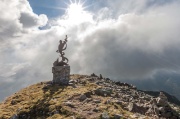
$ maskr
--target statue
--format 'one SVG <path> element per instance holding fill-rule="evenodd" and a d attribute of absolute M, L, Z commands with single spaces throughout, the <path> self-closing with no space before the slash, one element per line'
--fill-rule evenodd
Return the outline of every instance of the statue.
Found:
<path fill-rule="evenodd" d="M 52 70 L 53 76 L 53 81 L 51 81 L 55 84 L 64 85 L 68 85 L 70 77 L 70 66 L 68 64 L 68 58 L 65 57 L 64 49 L 65 51 L 67 47 L 67 37 L 68 39 L 67 34 L 64 40 L 65 41 L 61 40 L 59 41 L 58 50 L 56 52 L 60 54 L 61 60 L 60 62 L 58 57 L 57 59 L 53 64 Z"/>
<path fill-rule="evenodd" d="M 68 57 L 67 59 L 64 55 L 66 54 L 62 51 L 66 50 L 67 46 L 67 38 L 68 38 L 66 34 L 66 37 L 63 42 L 61 39 L 59 42 L 60 43 L 58 47 L 58 50 L 55 52 L 60 53 L 60 57 L 63 59 L 59 62 L 59 59 L 57 59 L 54 63 L 54 65 L 59 66 L 69 65 L 68 64 Z"/>

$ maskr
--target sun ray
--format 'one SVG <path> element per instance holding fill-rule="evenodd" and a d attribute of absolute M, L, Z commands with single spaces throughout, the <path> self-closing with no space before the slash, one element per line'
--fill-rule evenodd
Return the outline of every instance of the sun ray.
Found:
<path fill-rule="evenodd" d="M 68 6 L 69 4 L 67 2 L 63 2 Z"/>
<path fill-rule="evenodd" d="M 74 3 L 72 1 L 72 0 L 70 0 L 70 4 Z"/>
<path fill-rule="evenodd" d="M 78 3 L 79 4 L 82 2 L 79 0 Z"/>

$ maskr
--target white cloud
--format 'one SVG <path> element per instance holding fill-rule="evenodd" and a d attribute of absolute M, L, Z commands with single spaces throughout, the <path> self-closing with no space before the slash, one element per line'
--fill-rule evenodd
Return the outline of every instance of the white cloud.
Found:
<path fill-rule="evenodd" d="M 9 95 L 10 91 L 11 93 L 23 86 L 18 80 L 21 80 L 23 76 L 27 82 L 25 83 L 27 87 L 30 82 L 34 82 L 29 80 L 28 78 L 29 76 L 22 75 L 22 74 L 26 74 L 28 75 L 28 73 L 19 73 L 25 71 L 29 71 L 25 69 L 27 69 L 33 65 L 31 61 L 32 60 L 36 58 L 33 58 L 37 55 L 36 52 L 37 51 L 33 46 L 37 40 L 31 39 L 31 35 L 33 35 L 37 36 L 37 34 L 41 33 L 38 29 L 38 27 L 46 25 L 47 21 L 47 19 L 46 15 L 40 14 L 42 15 L 38 15 L 33 12 L 27 0 L 20 0 L 16 1 L 12 0 L 8 0 L 8 1 L 3 0 L 1 1 L 0 2 L 0 9 L 1 7 L 0 14 L 0 56 L 1 54 L 0 61 L 1 61 L 0 66 L 1 67 L 0 74 L 0 83 L 2 84 L 6 84 L 6 86 L 10 85 L 9 86 L 5 92 L 1 90 L 1 100 L 3 97 L 3 95 Z M 16 89 L 12 90 L 13 85 L 21 85 L 13 88 L 15 88 Z M 38 39 L 39 43 L 42 39 Z M 15 77 L 19 77 L 18 79 Z"/>
<path fill-rule="evenodd" d="M 20 23 L 22 23 L 24 28 L 29 28 L 33 27 L 37 28 L 37 26 L 42 26 L 46 25 L 48 18 L 47 20 L 47 16 L 42 14 L 43 15 L 39 15 L 39 16 L 33 13 L 22 12 L 21 15 L 20 19 Z"/>

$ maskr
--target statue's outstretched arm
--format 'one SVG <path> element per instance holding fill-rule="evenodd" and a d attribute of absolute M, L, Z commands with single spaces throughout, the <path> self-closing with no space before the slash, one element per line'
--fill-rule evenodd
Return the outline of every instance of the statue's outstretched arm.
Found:
<path fill-rule="evenodd" d="M 63 40 L 67 41 L 67 37 L 68 38 L 66 34 L 66 38 Z"/>

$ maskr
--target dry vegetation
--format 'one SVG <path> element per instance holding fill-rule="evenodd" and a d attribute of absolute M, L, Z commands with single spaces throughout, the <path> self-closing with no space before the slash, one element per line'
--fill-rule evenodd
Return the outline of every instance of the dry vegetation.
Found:
<path fill-rule="evenodd" d="M 100 87 L 94 83 L 86 83 L 79 85 L 78 84 L 76 89 L 72 86 L 70 86 L 64 87 L 66 86 L 52 85 L 48 85 L 47 82 L 40 82 L 42 83 L 35 84 L 23 89 L 11 96 L 7 98 L 4 102 L 0 104 L 0 119 L 7 119 L 13 116 L 14 114 L 30 116 L 30 118 L 42 119 L 46 118 L 51 119 L 66 119 L 64 118 L 71 119 L 73 115 L 74 117 L 79 118 L 101 118 L 101 114 L 106 111 L 112 118 L 114 114 L 121 114 L 125 117 L 129 118 L 132 113 L 127 111 L 123 110 L 120 105 L 114 104 L 113 103 L 109 104 L 105 104 L 105 102 L 111 97 L 104 97 L 93 95 L 92 99 L 96 99 L 96 98 L 101 100 L 101 102 L 97 104 L 95 103 L 81 102 L 77 100 L 79 96 L 83 94 L 94 90 Z M 84 79 L 82 78 L 86 76 L 78 75 L 73 75 L 72 74 L 71 79 Z M 72 100 L 73 100 L 74 107 L 68 106 L 64 103 L 71 99 Z M 98 108 L 98 112 L 94 111 L 93 113 L 88 113 L 88 111 L 94 108 Z"/>
<path fill-rule="evenodd" d="M 118 116 L 122 119 L 133 119 L 135 118 L 150 119 L 155 117 L 147 117 L 149 116 L 143 113 L 144 109 L 147 113 L 147 109 L 144 107 L 140 107 L 134 106 L 132 109 L 137 109 L 133 111 L 130 106 L 134 103 L 132 103 L 130 97 L 132 94 L 134 97 L 134 102 L 145 105 L 149 105 L 152 106 L 151 101 L 155 99 L 146 94 L 136 90 L 136 88 L 125 83 L 117 84 L 116 85 L 108 79 L 107 80 L 99 77 L 94 76 L 78 75 L 71 75 L 71 82 L 68 86 L 52 85 L 51 82 L 42 82 L 28 87 L 23 89 L 11 96 L 7 98 L 4 102 L 0 103 L 0 119 L 8 119 L 18 114 L 19 119 L 100 119 L 107 115 L 109 119 L 113 119 Z M 170 104 L 171 108 L 173 108 L 171 114 L 178 115 L 180 109 L 178 105 Z M 102 96 L 103 89 L 105 89 L 105 94 L 104 92 Z"/>

